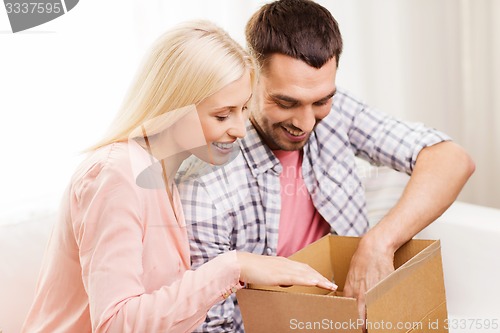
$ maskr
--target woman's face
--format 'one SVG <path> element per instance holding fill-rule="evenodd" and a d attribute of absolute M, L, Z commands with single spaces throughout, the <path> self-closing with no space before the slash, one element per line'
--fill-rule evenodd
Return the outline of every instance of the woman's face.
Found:
<path fill-rule="evenodd" d="M 242 138 L 246 133 L 245 123 L 248 118 L 247 104 L 251 97 L 252 92 L 250 75 L 248 71 L 239 79 L 229 84 L 211 96 L 203 100 L 196 106 L 207 145 L 190 151 L 199 158 L 209 163 L 216 165 L 220 165 L 226 163 L 235 154 L 235 149 L 240 149 L 234 144 L 237 138 Z"/>

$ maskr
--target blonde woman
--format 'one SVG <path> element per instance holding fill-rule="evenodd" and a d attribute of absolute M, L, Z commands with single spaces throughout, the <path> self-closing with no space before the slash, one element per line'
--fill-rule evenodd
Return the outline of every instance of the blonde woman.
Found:
<path fill-rule="evenodd" d="M 90 150 L 89 155 L 76 171 L 64 196 L 59 219 L 52 234 L 39 278 L 34 302 L 24 325 L 22 332 L 189 332 L 201 323 L 210 307 L 242 287 L 243 283 L 315 285 L 334 290 L 334 285 L 308 266 L 282 258 L 261 256 L 248 253 L 227 252 L 208 262 L 195 271 L 190 270 L 189 249 L 183 214 L 173 178 L 181 162 L 192 154 L 212 164 L 226 163 L 235 149 L 234 142 L 245 134 L 245 122 L 256 76 L 253 61 L 226 33 L 209 22 L 195 21 L 186 23 L 164 34 L 156 43 L 139 72 L 121 110 L 106 137 Z"/>

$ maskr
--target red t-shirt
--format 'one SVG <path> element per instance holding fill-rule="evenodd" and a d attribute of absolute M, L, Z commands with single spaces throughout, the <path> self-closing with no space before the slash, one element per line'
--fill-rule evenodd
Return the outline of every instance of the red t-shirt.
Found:
<path fill-rule="evenodd" d="M 276 150 L 272 152 L 280 160 L 283 170 L 280 176 L 281 190 L 281 209 L 277 253 L 278 255 L 287 257 L 330 232 L 330 226 L 319 213 L 314 206 L 310 195 L 303 180 L 301 167 L 302 165 L 302 151 L 290 151 Z"/>

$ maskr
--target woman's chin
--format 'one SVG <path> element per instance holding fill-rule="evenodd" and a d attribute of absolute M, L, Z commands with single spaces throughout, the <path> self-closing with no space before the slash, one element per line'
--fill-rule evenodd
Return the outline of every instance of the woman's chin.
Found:
<path fill-rule="evenodd" d="M 225 149 L 223 150 L 216 147 L 208 147 L 204 146 L 206 147 L 201 147 L 194 150 L 192 152 L 196 157 L 205 162 L 215 166 L 221 166 L 226 164 L 230 162 L 238 155 L 239 149 L 237 146 L 234 146 L 230 149 Z"/>

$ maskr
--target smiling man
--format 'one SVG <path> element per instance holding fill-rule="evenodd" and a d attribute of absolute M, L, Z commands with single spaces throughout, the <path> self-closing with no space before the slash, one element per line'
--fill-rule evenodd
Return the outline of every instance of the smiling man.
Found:
<path fill-rule="evenodd" d="M 474 170 L 474 164 L 467 153 L 446 135 L 419 123 L 404 122 L 372 109 L 336 85 L 336 73 L 342 48 L 342 38 L 336 21 L 327 9 L 309 0 L 282 0 L 266 4 L 253 15 L 246 27 L 247 43 L 260 65 L 261 73 L 256 91 L 256 102 L 252 107 L 246 135 L 240 142 L 241 154 L 225 167 L 205 174 L 193 174 L 181 184 L 180 189 L 190 234 L 192 264 L 196 267 L 224 252 L 234 249 L 261 254 L 287 256 L 329 233 L 363 237 L 352 260 L 344 289 L 344 295 L 357 298 L 361 319 L 365 311 L 364 293 L 394 270 L 393 257 L 396 250 L 445 211 L 454 200 Z M 369 230 L 363 186 L 356 172 L 356 155 L 375 165 L 385 165 L 412 176 L 400 200 L 376 226 Z M 198 330 L 204 332 L 243 332 L 243 325 L 234 294 L 210 311 L 205 322 Z"/>
<path fill-rule="evenodd" d="M 307 142 L 317 123 L 327 116 L 330 112 L 332 104 L 332 99 L 335 94 L 335 79 L 337 66 L 335 58 L 330 59 L 320 68 L 315 68 L 300 60 L 278 53 L 270 57 L 259 82 L 257 97 L 257 107 L 252 111 L 251 120 L 256 129 L 269 148 L 276 150 L 293 151 L 301 150 Z"/>

